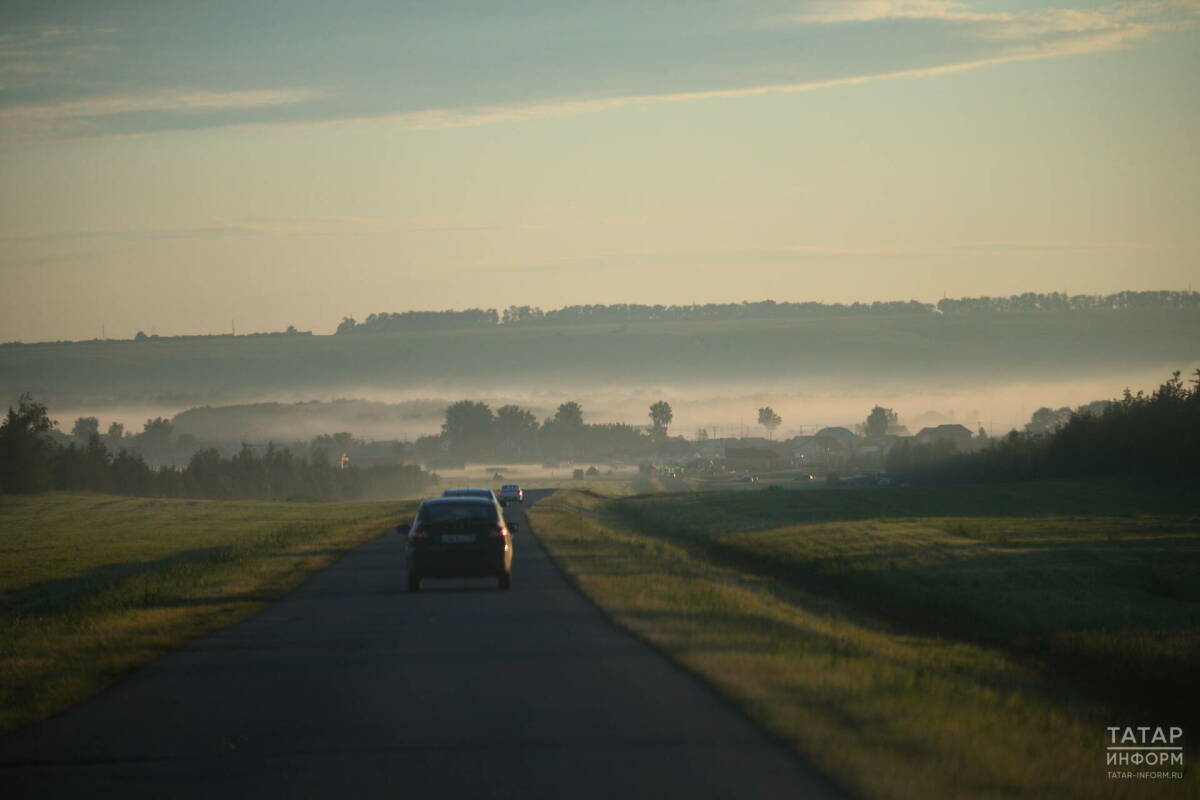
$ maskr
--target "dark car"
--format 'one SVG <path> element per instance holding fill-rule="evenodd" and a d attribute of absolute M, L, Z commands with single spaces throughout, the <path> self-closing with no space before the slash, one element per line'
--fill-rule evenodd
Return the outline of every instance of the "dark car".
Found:
<path fill-rule="evenodd" d="M 477 497 L 491 500 L 498 503 L 499 499 L 493 490 L 489 488 L 460 488 L 458 489 L 448 489 L 443 492 L 442 497 Z"/>
<path fill-rule="evenodd" d="M 510 589 L 513 543 L 509 525 L 505 522 L 501 508 L 494 499 L 466 496 L 429 499 L 422 503 L 408 533 L 407 546 L 409 591 L 418 591 L 423 577 L 497 577 L 502 590 Z"/>

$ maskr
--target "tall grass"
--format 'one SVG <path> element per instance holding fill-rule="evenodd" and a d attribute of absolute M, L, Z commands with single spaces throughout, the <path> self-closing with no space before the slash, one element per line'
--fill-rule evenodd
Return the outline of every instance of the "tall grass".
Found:
<path fill-rule="evenodd" d="M 1194 489 L 1083 483 L 934 489 L 656 495 L 617 499 L 563 492 L 530 510 L 537 534 L 580 586 L 616 619 L 716 686 L 777 736 L 856 793 L 874 797 L 1200 797 L 1195 769 L 1182 782 L 1110 781 L 1104 762 L 1106 725 L 1173 724 L 1194 728 L 1196 709 L 1187 707 L 1198 658 L 1200 599 L 1194 591 L 1200 544 Z M 1080 512 L 1082 497 L 1108 490 L 1096 516 Z M 1138 507 L 1159 509 L 1156 515 L 1133 513 Z M 973 516 L 946 513 L 975 506 Z"/>

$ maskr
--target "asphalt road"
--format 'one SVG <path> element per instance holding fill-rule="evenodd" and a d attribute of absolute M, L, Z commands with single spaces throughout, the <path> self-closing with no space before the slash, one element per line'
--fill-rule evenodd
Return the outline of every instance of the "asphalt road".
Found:
<path fill-rule="evenodd" d="M 523 523 L 517 539 L 512 591 L 497 592 L 494 580 L 426 581 L 417 595 L 404 591 L 402 537 L 391 533 L 362 546 L 276 604 L 241 624 L 200 639 L 136 671 L 97 698 L 0 740 L 0 796 L 7 798 L 123 797 L 184 798 L 498 797 L 513 798 L 796 798 L 837 796 L 836 791 L 704 685 L 617 627 L 568 584 Z"/>

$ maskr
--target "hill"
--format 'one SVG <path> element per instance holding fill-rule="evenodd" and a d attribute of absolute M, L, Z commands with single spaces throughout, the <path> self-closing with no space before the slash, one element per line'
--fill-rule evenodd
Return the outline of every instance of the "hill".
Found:
<path fill-rule="evenodd" d="M 186 406 L 275 397 L 286 392 L 323 391 L 344 397 L 368 389 L 431 392 L 454 387 L 486 388 L 553 382 L 583 386 L 672 382 L 679 385 L 790 379 L 809 385 L 830 385 L 850 380 L 897 387 L 933 382 L 958 383 L 1079 377 L 1139 368 L 1175 369 L 1196 359 L 1200 315 L 1188 310 L 981 312 L 965 314 L 846 314 L 804 318 L 549 325 L 322 336 L 226 337 L 6 345 L 0 348 L 0 397 L 12 401 L 24 390 L 55 405 L 148 402 Z"/>

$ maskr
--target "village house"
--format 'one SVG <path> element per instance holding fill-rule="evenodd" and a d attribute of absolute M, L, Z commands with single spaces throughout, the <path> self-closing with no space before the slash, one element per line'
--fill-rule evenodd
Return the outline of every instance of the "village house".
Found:
<path fill-rule="evenodd" d="M 973 435 L 969 429 L 960 424 L 942 424 L 935 427 L 924 427 L 915 435 L 915 441 L 921 444 L 931 444 L 941 441 L 947 441 L 953 444 L 957 450 L 965 450 L 970 449 L 973 443 Z"/>

